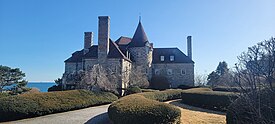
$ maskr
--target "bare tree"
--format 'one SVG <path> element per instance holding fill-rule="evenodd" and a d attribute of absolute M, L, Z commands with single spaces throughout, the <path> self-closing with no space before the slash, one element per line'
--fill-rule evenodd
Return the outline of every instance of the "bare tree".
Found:
<path fill-rule="evenodd" d="M 139 67 L 134 67 L 131 69 L 129 81 L 129 85 L 130 87 L 133 86 L 137 86 L 143 88 L 147 88 L 149 85 L 148 76 L 147 78 L 146 69 L 142 67 L 137 66 Z"/>
<path fill-rule="evenodd" d="M 271 98 L 272 98 L 271 94 L 274 94 L 274 89 L 272 85 L 275 83 L 275 39 L 271 38 L 270 40 L 263 41 L 251 47 L 249 47 L 247 52 L 243 52 L 238 58 L 239 62 L 235 68 L 235 82 L 240 89 L 240 93 L 239 96 L 245 103 L 247 113 L 250 113 L 251 117 L 253 123 L 274 123 L 274 116 L 272 112 L 274 108 L 270 105 L 273 104 Z M 238 108 L 234 109 L 239 112 Z"/>
<path fill-rule="evenodd" d="M 112 92 L 117 93 L 117 90 L 119 77 L 118 77 L 111 73 L 107 73 L 106 69 L 101 66 L 102 65 L 96 64 L 91 69 L 86 71 L 78 86 L 79 88 L 96 91 L 102 90 L 100 91 L 108 91 Z"/>
<path fill-rule="evenodd" d="M 198 86 L 205 86 L 207 82 L 207 75 L 205 74 L 199 74 L 197 71 L 194 78 L 195 82 L 195 84 Z"/>

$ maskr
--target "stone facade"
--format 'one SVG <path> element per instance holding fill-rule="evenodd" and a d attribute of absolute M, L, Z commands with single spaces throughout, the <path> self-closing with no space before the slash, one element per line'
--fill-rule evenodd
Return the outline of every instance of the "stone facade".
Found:
<path fill-rule="evenodd" d="M 174 88 L 178 87 L 180 85 L 186 85 L 193 86 L 194 84 L 194 66 L 193 64 L 179 63 L 175 63 L 171 64 L 153 64 L 153 69 L 152 67 L 153 72 L 153 76 L 162 76 L 167 77 L 167 78 L 171 83 L 171 87 Z"/>
<path fill-rule="evenodd" d="M 111 81 L 114 83 L 121 89 L 129 87 L 130 74 L 134 68 L 142 73 L 147 75 L 148 81 L 154 76 L 163 76 L 167 78 L 171 84 L 171 87 L 175 88 L 180 85 L 194 85 L 194 63 L 192 59 L 191 36 L 188 37 L 188 57 L 181 51 L 177 48 L 154 48 L 152 43 L 150 43 L 142 26 L 141 22 L 139 22 L 138 26 L 133 37 L 133 38 L 124 37 L 120 37 L 117 41 L 113 42 L 110 38 L 110 18 L 107 16 L 99 16 L 98 33 L 98 45 L 93 44 L 93 32 L 85 32 L 84 41 L 84 47 L 81 51 L 77 51 L 73 53 L 71 57 L 65 61 L 65 71 L 63 75 L 63 88 L 73 85 L 68 83 L 67 75 L 77 72 L 82 71 L 86 73 L 91 70 L 94 65 L 98 64 L 105 68 L 107 73 L 115 77 L 117 77 Z M 123 94 L 123 91 L 120 92 Z"/>

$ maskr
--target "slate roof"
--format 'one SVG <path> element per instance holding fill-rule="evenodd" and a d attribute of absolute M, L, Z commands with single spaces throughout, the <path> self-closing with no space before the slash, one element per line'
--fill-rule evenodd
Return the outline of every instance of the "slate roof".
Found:
<path fill-rule="evenodd" d="M 132 38 L 121 36 L 117 41 L 116 39 L 115 43 L 120 46 L 121 45 L 127 45 L 131 42 Z"/>
<path fill-rule="evenodd" d="M 126 57 L 127 55 L 128 48 L 133 47 L 142 47 L 146 45 L 146 43 L 149 43 L 149 42 L 145 33 L 142 25 L 140 21 L 139 23 L 132 39 L 128 37 L 123 37 L 122 35 L 119 39 L 114 42 L 110 39 L 109 38 L 110 44 L 109 49 L 108 58 L 119 58 L 124 59 L 131 62 L 133 61 L 134 62 L 136 60 L 131 60 Z M 181 51 L 177 48 L 153 48 L 153 58 L 152 62 L 153 64 L 158 63 L 194 63 L 194 61 L 187 56 Z M 89 48 L 89 52 L 84 55 L 84 54 L 83 50 L 74 52 L 71 57 L 64 61 L 67 62 L 81 62 L 83 58 L 93 58 L 97 59 L 98 57 L 98 45 L 94 45 Z M 175 56 L 174 61 L 170 61 L 170 57 L 171 55 Z M 164 56 L 166 60 L 162 61 L 160 60 L 160 56 Z M 153 43 L 150 43 L 150 48 L 151 47 L 153 47 Z M 132 56 L 129 58 L 133 58 Z"/>
<path fill-rule="evenodd" d="M 177 48 L 154 48 L 153 51 L 153 58 L 152 62 L 153 64 L 160 63 L 194 63 L 194 61 L 192 60 L 187 56 L 180 50 Z M 170 61 L 170 56 L 173 55 L 174 57 L 174 61 Z M 160 60 L 160 56 L 164 56 L 164 61 L 162 61 Z"/>
<path fill-rule="evenodd" d="M 143 27 L 140 21 L 138 25 L 138 26 L 132 39 L 130 43 L 129 42 L 129 47 L 141 47 L 145 46 L 145 43 L 148 42 L 148 39 L 145 32 Z"/>
<path fill-rule="evenodd" d="M 82 62 L 82 59 L 87 58 L 93 58 L 97 59 L 98 57 L 98 45 L 94 45 L 89 48 L 89 52 L 84 55 L 84 53 L 83 48 L 81 51 L 77 51 L 73 53 L 71 57 L 64 61 L 67 62 Z M 128 61 L 132 61 L 131 60 L 127 58 L 119 48 L 117 44 L 115 43 L 110 39 L 109 42 L 110 40 L 109 48 L 109 52 L 107 57 L 110 58 L 119 58 L 124 59 Z"/>

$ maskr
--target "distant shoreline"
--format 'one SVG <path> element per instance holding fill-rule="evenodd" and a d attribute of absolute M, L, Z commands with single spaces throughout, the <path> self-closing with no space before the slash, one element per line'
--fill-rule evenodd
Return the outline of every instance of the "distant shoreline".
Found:
<path fill-rule="evenodd" d="M 44 81 L 46 82 L 42 81 L 41 82 L 35 81 L 28 81 L 28 83 L 56 83 L 54 81 L 50 82 L 52 81 L 46 81 L 48 82 Z"/>

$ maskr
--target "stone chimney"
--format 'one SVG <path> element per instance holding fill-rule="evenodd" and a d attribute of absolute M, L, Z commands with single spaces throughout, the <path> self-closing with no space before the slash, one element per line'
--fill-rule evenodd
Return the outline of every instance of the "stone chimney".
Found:
<path fill-rule="evenodd" d="M 108 16 L 99 16 L 98 19 L 99 19 L 98 28 L 98 59 L 99 63 L 100 63 L 104 64 L 107 58 L 107 56 L 109 52 L 109 45 L 110 29 L 110 17 Z"/>
<path fill-rule="evenodd" d="M 187 38 L 187 52 L 188 56 L 192 61 L 192 38 L 193 37 L 189 36 Z"/>
<path fill-rule="evenodd" d="M 89 48 L 93 45 L 93 32 L 84 32 L 84 54 L 88 53 L 89 52 Z"/>

